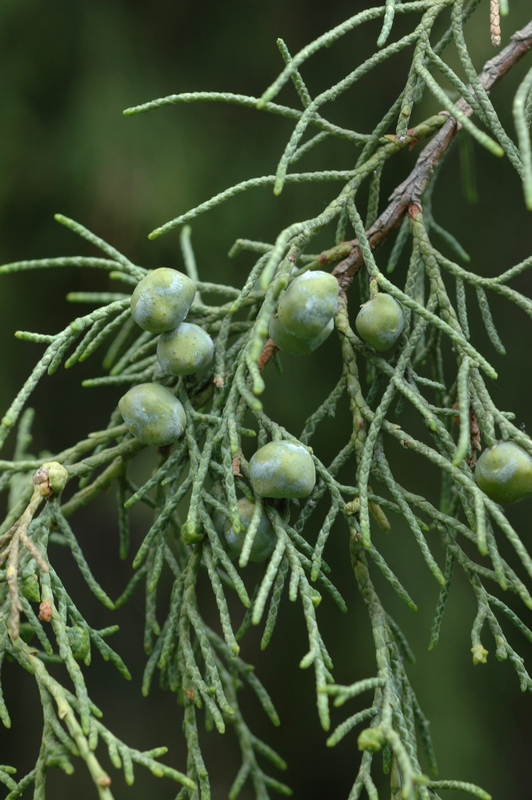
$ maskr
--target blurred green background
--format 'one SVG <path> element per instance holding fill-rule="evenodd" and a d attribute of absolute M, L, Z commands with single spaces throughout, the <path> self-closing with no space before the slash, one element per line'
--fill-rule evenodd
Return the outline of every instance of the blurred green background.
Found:
<path fill-rule="evenodd" d="M 94 254 L 94 250 L 52 220 L 56 211 L 78 220 L 141 265 L 182 267 L 177 232 L 149 243 L 148 231 L 242 179 L 272 173 L 292 127 L 283 119 L 231 106 L 197 105 L 169 107 L 137 117 L 123 118 L 122 109 L 172 93 L 203 90 L 231 91 L 259 96 L 283 66 L 274 41 L 281 35 L 293 53 L 327 29 L 368 5 L 364 2 L 305 0 L 228 0 L 224 2 L 68 0 L 4 0 L 0 8 L 0 263 L 67 254 Z M 442 777 L 479 782 L 496 797 L 530 798 L 531 698 L 521 696 L 512 667 L 495 662 L 493 641 L 484 636 L 490 656 L 487 666 L 472 667 L 469 631 L 476 610 L 469 585 L 457 574 L 437 651 L 426 652 L 437 587 L 401 522 L 393 519 L 393 533 L 376 541 L 421 608 L 414 616 L 375 578 L 387 605 L 405 629 L 418 658 L 408 672 L 431 724 Z M 301 609 L 286 602 L 271 646 L 264 654 L 258 650 L 259 630 L 243 642 L 243 657 L 255 663 L 281 713 L 282 728 L 273 730 L 252 698 L 242 698 L 256 730 L 290 762 L 285 778 L 297 798 L 347 797 L 359 763 L 355 731 L 333 750 L 327 750 L 315 709 L 313 675 L 296 667 L 307 648 Z M 179 707 L 156 687 L 148 699 L 141 698 L 143 605 L 140 591 L 128 608 L 115 615 L 96 605 L 64 552 L 53 553 L 57 569 L 63 568 L 67 587 L 95 628 L 120 620 L 121 630 L 114 643 L 134 675 L 128 685 L 96 657 L 87 677 L 90 691 L 111 729 L 137 748 L 169 745 L 168 764 L 185 769 Z M 479 203 L 470 206 L 463 197 L 457 151 L 450 153 L 433 199 L 436 219 L 455 234 L 472 256 L 472 269 L 488 274 L 502 271 L 531 253 L 531 217 L 525 211 L 518 179 L 506 159 L 496 159 L 475 148 Z M 70 269 L 5 276 L 0 283 L 0 408 L 5 410 L 43 349 L 12 338 L 16 329 L 57 332 L 80 312 L 64 300 L 68 291 L 107 288 L 107 276 Z M 287 187 L 279 199 L 266 188 L 236 199 L 193 223 L 193 238 L 201 277 L 241 286 L 253 259 L 244 253 L 230 262 L 226 254 L 237 236 L 271 241 L 283 226 L 321 211 L 337 187 Z M 82 378 L 101 373 L 98 355 L 87 364 L 45 379 L 31 402 L 37 409 L 34 450 L 57 451 L 105 424 L 120 392 L 80 388 Z M 340 682 L 349 683 L 374 673 L 374 654 L 366 615 L 352 584 L 346 557 L 346 531 L 339 525 L 328 544 L 327 559 L 337 570 L 350 610 L 342 619 L 326 597 L 319 610 Z M 333 337 L 310 358 L 287 357 L 282 377 L 269 368 L 265 401 L 268 413 L 295 433 L 340 376 L 341 364 Z M 521 312 L 494 300 L 493 313 L 509 354 L 503 359 L 494 352 L 479 326 L 474 324 L 473 337 L 500 373 L 490 388 L 496 401 L 530 429 L 530 323 Z M 41 727 L 39 702 L 31 679 L 7 663 L 3 686 L 14 723 L 11 731 L 0 730 L 1 761 L 25 771 L 34 765 Z M 119 563 L 112 495 L 72 521 L 97 579 L 114 598 L 126 584 L 131 565 Z M 369 132 L 404 84 L 409 59 L 401 55 L 388 70 L 383 66 L 346 95 L 330 113 L 331 120 Z M 352 34 L 309 62 L 303 72 L 312 95 L 324 89 L 373 52 L 380 22 Z M 223 798 L 239 766 L 237 747 L 230 732 L 222 739 L 214 732 L 203 737 L 215 798 Z M 415 459 L 391 449 L 390 460 L 412 490 L 436 497 L 439 476 Z M 176 786 L 141 774 L 130 790 L 113 770 L 114 797 L 173 798 Z M 466 31 L 477 68 L 494 54 L 488 35 L 488 2 L 482 2 Z M 96 795 L 81 763 L 72 779 L 50 773 L 48 797 L 85 799 Z M 316 440 L 315 449 L 327 463 L 345 440 L 349 418 L 344 406 Z M 496 108 L 511 133 L 511 99 L 530 62 L 530 58 L 508 75 L 494 93 Z M 300 167 L 349 168 L 357 154 L 343 143 L 317 151 Z M 530 19 L 530 0 L 511 0 L 511 15 L 503 21 L 503 43 Z M 418 154 L 403 154 L 385 170 L 385 196 L 404 178 Z M 509 512 L 527 541 L 530 500 Z M 415 113 L 415 122 L 439 109 L 429 98 Z M 530 296 L 530 279 L 526 274 L 512 285 Z M 519 651 L 530 658 L 530 646 L 507 631 Z M 139 542 L 147 521 L 138 519 L 136 532 Z M 405 31 L 411 23 L 403 17 L 396 26 Z M 435 541 L 432 548 L 442 564 L 442 550 Z M 296 104 L 290 87 L 281 97 Z M 334 725 L 345 718 L 335 710 Z"/>

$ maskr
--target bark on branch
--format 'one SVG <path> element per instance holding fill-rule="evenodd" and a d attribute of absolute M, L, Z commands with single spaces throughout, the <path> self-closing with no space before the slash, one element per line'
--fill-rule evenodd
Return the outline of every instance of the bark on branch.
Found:
<path fill-rule="evenodd" d="M 411 205 L 419 206 L 421 197 L 433 172 L 452 143 L 460 127 L 454 117 L 450 116 L 448 120 L 423 149 L 410 175 L 395 189 L 390 198 L 390 203 L 367 232 L 368 239 L 372 250 L 376 249 L 400 223 Z M 503 77 L 532 47 L 532 21 L 512 36 L 511 43 L 496 56 L 485 63 L 479 78 L 485 90 L 489 93 Z M 351 242 L 352 251 L 334 267 L 333 273 L 338 279 L 341 290 L 345 292 L 357 272 L 363 265 L 362 253 L 356 239 Z M 462 97 L 455 106 L 469 118 L 474 112 L 471 107 Z"/>
<path fill-rule="evenodd" d="M 392 231 L 396 229 L 410 208 L 414 214 L 416 209 L 420 207 L 420 201 L 431 175 L 452 143 L 461 125 L 449 114 L 449 118 L 420 153 L 415 166 L 407 178 L 395 189 L 390 198 L 390 203 L 366 233 L 372 250 L 377 249 Z M 486 62 L 479 77 L 483 87 L 489 93 L 504 76 L 532 47 L 532 21 L 511 37 L 511 43 L 493 58 Z M 332 272 L 339 282 L 340 291 L 345 293 L 357 272 L 363 265 L 363 257 L 357 238 L 344 244 L 352 247 L 348 255 L 336 264 Z M 262 370 L 278 349 L 270 338 L 265 344 L 257 365 Z M 473 115 L 473 108 L 462 98 L 455 105 L 467 118 Z"/>

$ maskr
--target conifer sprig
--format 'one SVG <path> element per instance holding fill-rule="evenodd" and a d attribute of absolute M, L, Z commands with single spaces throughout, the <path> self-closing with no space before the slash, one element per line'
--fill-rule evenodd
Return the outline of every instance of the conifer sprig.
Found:
<path fill-rule="evenodd" d="M 140 330 L 131 317 L 129 292 L 71 293 L 70 302 L 98 306 L 55 334 L 16 333 L 46 350 L 0 423 L 0 447 L 14 428 L 19 431 L 13 459 L 0 461 L 0 488 L 9 493 L 9 510 L 0 530 L 0 662 L 10 656 L 36 679 L 43 708 L 43 737 L 35 768 L 17 783 L 11 766 L 0 767 L 0 780 L 15 800 L 31 785 L 44 800 L 46 771 L 54 765 L 70 774 L 76 757 L 84 760 L 101 800 L 112 800 L 111 779 L 95 755 L 99 740 L 106 745 L 111 762 L 133 784 L 135 763 L 183 785 L 177 797 L 206 800 L 210 797 L 209 769 L 204 758 L 198 716 L 220 734 L 233 729 L 243 757 L 228 797 L 236 798 L 248 780 L 260 800 L 291 790 L 263 769 L 263 759 L 284 770 L 285 760 L 254 734 L 241 708 L 239 692 L 252 689 L 273 725 L 285 722 L 253 668 L 239 653 L 249 627 L 262 625 L 262 649 L 282 627 L 285 601 L 300 604 L 308 641 L 308 652 L 296 655 L 301 669 L 314 669 L 317 715 L 324 730 L 330 730 L 330 709 L 368 691 L 374 699 L 328 734 L 331 747 L 363 725 L 356 742 L 362 754 L 349 799 L 378 797 L 375 754 L 380 753 L 393 800 L 436 800 L 439 789 L 457 789 L 488 800 L 487 792 L 465 781 L 438 780 L 428 724 L 406 673 L 413 656 L 407 641 L 376 591 L 372 576 L 376 568 L 413 612 L 418 603 L 380 551 L 380 533 L 404 522 L 439 588 L 429 647 L 437 646 L 455 568 L 462 569 L 478 607 L 471 625 L 471 652 L 475 665 L 488 659 L 487 632 L 495 642 L 495 657 L 511 661 L 523 692 L 532 686 L 523 658 L 505 634 L 508 623 L 529 642 L 532 631 L 499 592 L 513 593 L 530 610 L 532 559 L 504 509 L 479 487 L 473 470 L 481 451 L 503 439 L 532 455 L 532 441 L 490 395 L 490 382 L 505 351 L 490 304 L 492 293 L 532 317 L 532 301 L 508 284 L 532 266 L 532 256 L 490 278 L 475 268 L 474 257 L 436 220 L 430 198 L 459 128 L 496 156 L 504 155 L 523 181 L 526 206 L 532 206 L 530 135 L 532 81 L 528 72 L 513 102 L 517 143 L 504 129 L 488 93 L 532 45 L 532 22 L 477 75 L 469 55 L 463 24 L 479 3 L 455 0 L 388 1 L 354 15 L 292 56 L 282 39 L 278 45 L 285 67 L 261 98 L 215 92 L 180 93 L 125 110 L 126 115 L 197 101 L 230 103 L 271 112 L 294 121 L 294 129 L 273 173 L 241 182 L 156 228 L 151 239 L 182 226 L 180 242 L 184 269 L 198 291 L 186 319 L 202 327 L 215 343 L 212 364 L 198 375 L 173 376 L 162 368 L 157 355 L 159 334 Z M 83 382 L 87 388 L 158 383 L 178 397 L 186 418 L 180 441 L 160 447 L 157 468 L 140 486 L 133 479 L 136 455 L 146 446 L 133 436 L 117 409 L 110 409 L 108 426 L 52 456 L 65 481 L 45 494 L 33 489 L 32 475 L 48 467 L 29 453 L 33 412 L 25 406 L 42 377 L 90 358 L 106 343 L 102 374 Z M 116 628 L 97 630 L 85 619 L 53 566 L 55 545 L 67 546 L 89 589 L 109 610 L 125 604 L 140 585 L 145 587 L 144 645 L 147 655 L 142 690 L 147 695 L 155 676 L 180 702 L 187 755 L 186 774 L 157 762 L 165 748 L 141 752 L 114 737 L 88 695 L 84 675 L 94 648 L 127 679 L 128 667 L 105 640 Z M 297 435 L 271 417 L 263 397 L 271 361 L 284 355 L 269 337 L 270 323 L 292 282 L 307 271 L 328 269 L 338 280 L 339 300 L 334 322 L 343 369 Z M 271 186 L 278 195 L 286 182 L 340 184 L 308 220 L 290 221 L 272 242 L 237 239 L 229 256 L 252 252 L 256 259 L 241 287 L 202 281 L 201 259 L 193 249 L 189 222 L 248 189 Z M 375 648 L 376 675 L 348 686 L 337 685 L 319 609 L 325 591 L 343 613 L 347 608 L 327 556 L 338 545 L 349 550 L 354 579 L 369 616 Z M 112 486 L 117 486 L 119 557 L 129 557 L 129 521 L 142 505 L 152 518 L 132 558 L 132 578 L 114 603 L 93 575 L 69 519 Z M 372 70 L 403 52 L 412 54 L 403 89 L 373 130 L 355 132 L 326 119 L 328 105 Z M 313 491 L 299 501 L 259 496 L 253 489 L 247 440 L 260 447 L 272 440 L 305 447 L 317 475 Z M 303 74 L 306 63 L 315 53 L 373 20 L 381 21 L 374 54 L 316 97 Z M 103 252 L 104 258 L 70 257 L 17 262 L 0 267 L 1 274 L 66 266 L 100 268 L 132 290 L 149 272 L 81 225 L 59 214 L 56 220 Z M 382 292 L 396 298 L 406 321 L 392 353 L 375 350 L 352 327 L 353 309 Z M 393 468 L 388 451 L 395 442 L 441 476 L 442 497 L 421 498 Z M 360 149 L 346 169 L 291 172 L 291 167 L 334 136 Z M 316 432 L 342 400 L 348 402 L 352 426 L 338 436 L 336 455 L 327 465 L 312 447 Z M 392 158 L 425 141 L 414 168 L 384 205 L 381 180 Z M 248 566 L 263 519 L 271 528 L 274 543 L 252 586 Z M 423 90 L 433 94 L 444 111 L 411 125 Z M 470 315 L 477 308 L 494 351 L 485 356 Z M 290 80 L 297 93 L 297 108 L 273 101 Z M 238 559 L 230 558 L 226 535 L 231 530 L 245 538 Z M 449 43 L 455 43 L 465 80 L 443 58 Z M 317 233 L 329 235 L 330 247 L 318 254 L 309 250 Z M 432 42 L 434 26 L 445 13 L 451 25 L 437 43 Z M 0 720 L 10 727 L 9 703 L 0 687 Z M 247 526 L 242 522 L 239 499 L 256 504 Z M 461 96 L 453 103 L 438 82 L 443 75 Z M 46 667 L 59 662 L 66 667 L 64 687 Z M 399 14 L 413 21 L 409 32 L 395 36 Z M 383 264 L 377 247 L 392 236 L 392 252 Z M 212 626 L 203 610 L 206 593 L 217 622 Z M 420 743 L 434 776 L 422 771 Z M 171 591 L 165 596 L 162 574 L 170 575 Z M 368 201 L 360 200 L 367 181 Z"/>

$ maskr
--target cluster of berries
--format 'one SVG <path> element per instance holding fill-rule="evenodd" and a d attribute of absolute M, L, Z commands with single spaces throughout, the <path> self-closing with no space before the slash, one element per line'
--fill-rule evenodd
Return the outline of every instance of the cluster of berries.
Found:
<path fill-rule="evenodd" d="M 131 313 L 136 322 L 143 330 L 160 335 L 157 347 L 157 357 L 160 365 L 165 372 L 177 376 L 186 376 L 200 371 L 211 362 L 214 354 L 214 344 L 210 336 L 197 324 L 183 322 L 187 316 L 196 294 L 196 284 L 187 276 L 171 268 L 159 268 L 151 272 L 137 284 L 131 299 Z M 157 383 L 145 383 L 133 387 L 119 400 L 119 408 L 125 423 L 132 434 L 145 445 L 164 446 L 176 441 L 184 432 L 186 421 L 185 412 L 181 403 L 169 389 Z"/>
<path fill-rule="evenodd" d="M 210 336 L 199 326 L 185 321 L 195 297 L 197 287 L 189 277 L 170 268 L 159 268 L 150 273 L 138 283 L 131 298 L 131 313 L 138 325 L 144 330 L 160 335 L 157 347 L 157 360 L 164 371 L 175 376 L 186 376 L 199 372 L 211 363 L 214 353 L 214 345 Z M 171 390 L 157 383 L 144 383 L 133 387 L 119 400 L 119 409 L 129 431 L 143 444 L 161 447 L 173 443 L 183 434 L 186 424 L 186 415 L 182 404 Z M 267 498 L 300 498 L 308 496 L 314 487 L 316 479 L 314 464 L 310 453 L 304 446 L 286 441 L 275 441 L 260 448 L 250 460 L 250 482 L 256 495 Z M 254 540 L 250 558 L 254 561 L 262 561 L 270 555 L 277 539 L 267 515 L 263 514 Z M 236 533 L 228 522 L 224 531 L 230 553 L 235 557 L 241 549 L 245 532 L 253 515 L 254 504 L 242 498 L 239 505 L 243 531 Z M 335 304 L 329 303 L 331 309 L 326 323 L 331 322 L 336 309 Z M 337 305 L 337 281 L 331 278 L 334 285 Z"/>
<path fill-rule="evenodd" d="M 159 268 L 148 274 L 135 288 L 131 301 L 131 315 L 142 329 L 160 335 L 157 347 L 157 358 L 162 369 L 171 375 L 186 376 L 200 372 L 212 362 L 215 347 L 211 337 L 199 326 L 185 321 L 196 295 L 196 284 L 187 276 L 173 269 Z M 331 274 L 321 271 L 308 271 L 296 277 L 282 296 L 270 323 L 269 335 L 279 349 L 296 355 L 311 354 L 332 332 L 338 305 L 338 282 Z M 284 440 L 270 442 L 257 450 L 250 460 L 250 483 L 256 496 L 276 500 L 309 497 L 316 482 L 314 462 L 307 448 L 300 444 Z M 186 424 L 185 410 L 172 391 L 157 383 L 145 383 L 133 387 L 119 400 L 119 408 L 127 428 L 143 444 L 163 447 L 175 441 L 183 434 Z M 514 443 L 500 442 L 483 453 L 478 462 L 475 475 L 479 487 L 496 502 L 513 502 L 532 494 L 532 457 Z M 354 324 L 362 340 L 378 352 L 388 351 L 396 344 L 404 328 L 403 307 L 390 295 L 377 293 L 361 307 Z M 239 554 L 255 507 L 248 499 L 238 500 L 242 531 L 235 532 L 228 519 L 223 527 L 228 550 L 234 558 Z M 267 514 L 263 512 L 254 540 L 250 556 L 252 561 L 263 561 L 273 552 L 277 538 Z"/>
<path fill-rule="evenodd" d="M 157 345 L 157 358 L 162 369 L 171 375 L 184 376 L 195 374 L 211 364 L 215 347 L 210 336 L 199 326 L 185 321 L 196 295 L 196 284 L 187 276 L 173 269 L 160 268 L 151 272 L 137 284 L 131 299 L 131 314 L 142 330 L 161 335 Z M 296 277 L 281 298 L 270 324 L 270 337 L 280 349 L 293 354 L 310 354 L 332 333 L 338 303 L 338 282 L 331 274 L 321 271 L 308 271 Z M 275 501 L 307 497 L 313 490 L 316 480 L 314 462 L 307 448 L 300 444 L 283 440 L 270 442 L 257 450 L 250 460 L 250 482 L 255 495 Z M 186 424 L 186 415 L 183 406 L 172 391 L 157 383 L 144 383 L 133 387 L 119 400 L 119 408 L 127 428 L 143 444 L 161 447 L 174 442 L 183 434 Z M 362 307 L 357 320 L 357 328 L 362 338 L 377 350 L 388 350 L 397 340 L 403 329 L 404 319 L 401 306 L 389 296 L 378 295 Z M 236 557 L 240 551 L 256 505 L 243 497 L 238 503 L 243 530 L 236 533 L 228 520 L 223 527 L 229 552 Z M 268 517 L 264 511 L 255 536 L 250 556 L 252 561 L 263 561 L 273 552 L 277 538 Z"/>

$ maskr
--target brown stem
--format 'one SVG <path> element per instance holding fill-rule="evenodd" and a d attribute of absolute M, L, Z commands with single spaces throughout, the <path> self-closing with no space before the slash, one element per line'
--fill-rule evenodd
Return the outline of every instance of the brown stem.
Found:
<path fill-rule="evenodd" d="M 453 117 L 449 118 L 422 151 L 411 173 L 393 192 L 390 203 L 366 234 L 371 247 L 374 251 L 400 223 L 411 206 L 413 215 L 431 175 L 452 143 L 460 126 Z M 489 92 L 502 78 L 532 47 L 532 21 L 513 35 L 511 43 L 495 57 L 486 62 L 479 78 L 485 90 Z M 333 270 L 333 274 L 337 277 L 342 291 L 346 291 L 357 272 L 363 265 L 362 255 L 357 239 L 350 242 L 352 250 Z M 473 114 L 473 109 L 462 97 L 456 104 L 457 109 L 469 117 Z"/>
<path fill-rule="evenodd" d="M 415 166 L 408 177 L 395 189 L 391 196 L 389 205 L 368 230 L 367 237 L 372 250 L 377 249 L 394 229 L 398 228 L 406 212 L 415 217 L 419 210 L 421 198 L 431 176 L 454 139 L 461 126 L 450 114 L 448 119 L 421 152 Z M 479 78 L 486 92 L 490 91 L 502 78 L 532 47 L 532 21 L 512 36 L 511 43 L 496 56 L 485 63 Z M 332 272 L 338 281 L 341 293 L 346 293 L 354 277 L 363 265 L 363 258 L 358 239 L 347 242 L 343 242 L 334 249 L 348 250 L 347 255 L 337 263 Z M 259 369 L 263 369 L 278 349 L 271 340 L 267 340 L 259 359 Z M 456 108 L 469 118 L 473 113 L 473 108 L 462 98 L 456 102 Z M 328 258 L 323 258 L 323 264 L 327 263 Z"/>
<path fill-rule="evenodd" d="M 265 344 L 263 348 L 260 356 L 258 360 L 258 365 L 260 370 L 263 370 L 266 365 L 270 359 L 279 349 L 275 344 L 272 339 L 268 339 Z"/>

